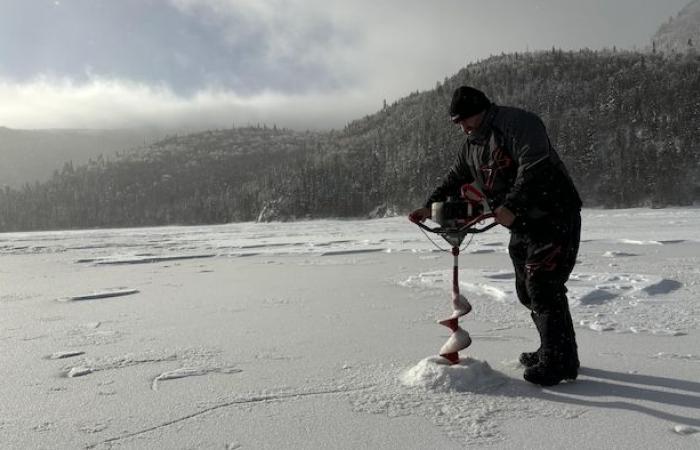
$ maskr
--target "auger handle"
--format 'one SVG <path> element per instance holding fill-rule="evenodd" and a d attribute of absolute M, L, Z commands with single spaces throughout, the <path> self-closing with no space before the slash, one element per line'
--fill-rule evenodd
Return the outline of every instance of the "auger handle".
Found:
<path fill-rule="evenodd" d="M 471 234 L 482 233 L 489 230 L 499 224 L 494 219 L 494 221 L 480 228 L 471 228 L 478 223 L 488 219 L 495 218 L 495 216 L 492 212 L 487 214 L 483 214 L 475 218 L 467 224 L 462 227 L 459 231 L 464 231 Z"/>
<path fill-rule="evenodd" d="M 483 214 L 473 219 L 459 228 L 455 229 L 446 229 L 441 227 L 431 228 L 419 221 L 413 221 L 416 225 L 425 230 L 432 233 L 439 234 L 457 233 L 474 234 L 483 233 L 499 224 L 495 221 L 480 228 L 476 228 L 474 225 L 487 219 L 495 217 L 491 212 L 487 214 Z"/>

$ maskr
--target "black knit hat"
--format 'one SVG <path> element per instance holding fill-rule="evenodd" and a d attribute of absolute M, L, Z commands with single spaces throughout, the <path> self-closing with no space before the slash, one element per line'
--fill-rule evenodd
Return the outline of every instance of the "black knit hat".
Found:
<path fill-rule="evenodd" d="M 474 88 L 467 86 L 461 86 L 455 90 L 449 110 L 451 121 L 457 122 L 477 114 L 485 110 L 492 104 L 483 92 Z"/>

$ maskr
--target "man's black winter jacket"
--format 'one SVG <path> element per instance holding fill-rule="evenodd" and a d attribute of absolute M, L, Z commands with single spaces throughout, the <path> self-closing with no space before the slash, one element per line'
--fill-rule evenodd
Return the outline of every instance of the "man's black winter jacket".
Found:
<path fill-rule="evenodd" d="M 492 211 L 500 206 L 506 207 L 516 215 L 516 220 L 511 229 L 525 232 L 545 226 L 558 218 L 580 210 L 582 203 L 570 175 L 549 140 L 544 124 L 535 114 L 516 108 L 491 105 L 487 111 L 479 129 L 470 135 L 460 150 L 457 159 L 442 183 L 430 196 L 426 204 L 427 208 L 434 202 L 444 201 L 448 196 L 459 197 L 461 185 L 471 183 L 485 194 Z"/>

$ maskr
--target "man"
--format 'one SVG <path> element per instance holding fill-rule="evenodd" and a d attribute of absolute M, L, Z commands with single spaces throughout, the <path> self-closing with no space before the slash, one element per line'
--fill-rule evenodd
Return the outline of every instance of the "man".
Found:
<path fill-rule="evenodd" d="M 574 266 L 580 241 L 580 210 L 582 203 L 570 176 L 550 142 L 544 125 L 536 115 L 521 109 L 495 105 L 479 90 L 464 85 L 455 91 L 450 106 L 450 118 L 468 137 L 442 184 L 435 189 L 424 207 L 411 213 L 411 221 L 423 221 L 431 216 L 431 203 L 443 201 L 449 196 L 458 196 L 462 185 L 471 183 L 484 193 L 497 222 L 511 230 L 509 252 L 515 271 L 517 297 L 529 310 L 540 336 L 541 346 L 536 352 L 521 353 L 519 361 L 525 366 L 524 378 L 531 383 L 548 386 L 577 377 L 579 365 L 574 329 L 568 305 L 565 284 Z"/>

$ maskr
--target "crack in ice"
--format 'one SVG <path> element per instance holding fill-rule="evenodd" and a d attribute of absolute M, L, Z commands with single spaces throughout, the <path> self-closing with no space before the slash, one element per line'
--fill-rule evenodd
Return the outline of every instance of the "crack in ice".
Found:
<path fill-rule="evenodd" d="M 244 399 L 234 400 L 218 404 L 202 410 L 146 428 L 138 431 L 127 433 L 92 444 L 86 445 L 86 448 L 94 448 L 100 445 L 115 443 L 126 439 L 142 435 L 212 412 L 216 410 L 238 405 L 261 403 L 273 401 L 316 396 L 342 394 L 361 391 L 371 389 L 375 385 L 368 385 L 355 388 L 337 388 L 315 391 L 296 393 L 286 393 L 256 396 Z"/>

